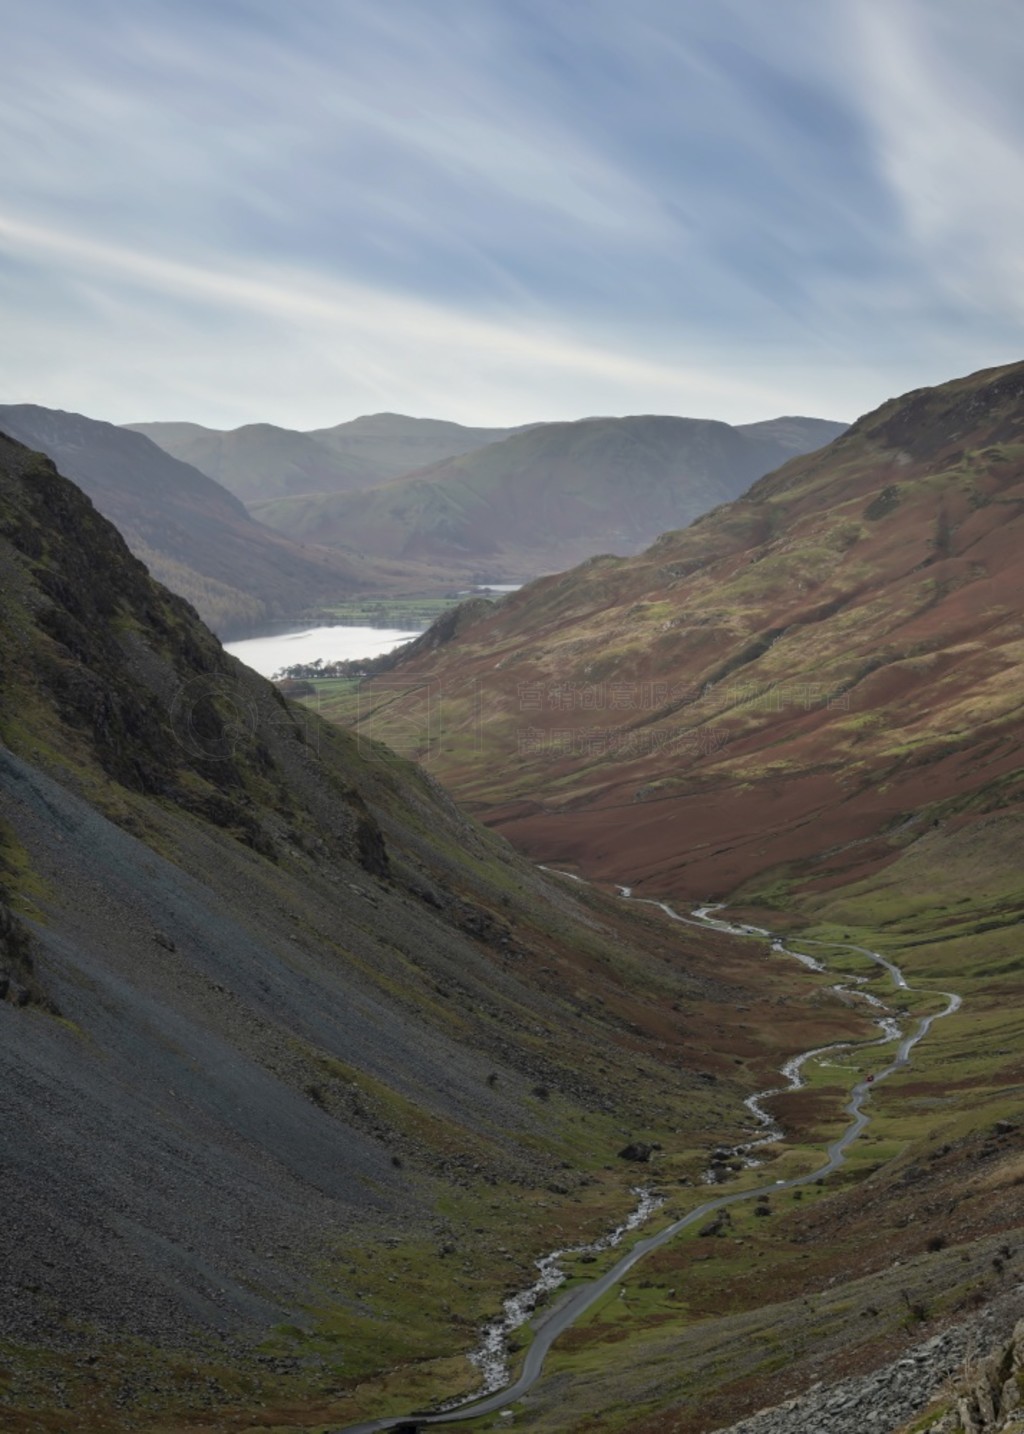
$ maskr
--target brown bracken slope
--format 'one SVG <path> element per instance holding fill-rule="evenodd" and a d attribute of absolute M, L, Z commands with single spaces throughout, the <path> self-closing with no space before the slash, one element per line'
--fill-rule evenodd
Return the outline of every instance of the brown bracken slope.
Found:
<path fill-rule="evenodd" d="M 872 874 L 926 827 L 955 827 L 988 810 L 1016 811 L 1020 798 L 1024 568 L 1024 364 L 1014 364 L 906 395 L 865 416 L 827 449 L 791 461 L 733 501 L 630 559 L 599 558 L 530 586 L 463 631 L 454 642 L 361 690 L 359 719 L 378 736 L 396 735 L 477 813 L 538 859 L 573 864 L 590 876 L 700 898 L 797 879 L 822 890 Z"/>

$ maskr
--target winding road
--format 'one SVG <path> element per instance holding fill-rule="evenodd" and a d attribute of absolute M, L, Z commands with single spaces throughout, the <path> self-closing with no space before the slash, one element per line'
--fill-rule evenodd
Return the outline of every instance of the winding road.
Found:
<path fill-rule="evenodd" d="M 462 1422 L 504 1409 L 523 1396 L 537 1382 L 552 1344 L 642 1260 L 694 1224 L 737 1203 L 803 1186 L 824 1178 L 842 1166 L 847 1150 L 871 1119 L 863 1107 L 872 1089 L 890 1076 L 909 1067 L 912 1049 L 926 1036 L 935 1021 L 956 1012 L 962 1004 L 959 994 L 930 991 L 926 993 L 946 999 L 945 1009 L 918 1019 L 911 1033 L 903 1036 L 890 1012 L 878 1021 L 884 1032 L 878 1041 L 863 1043 L 842 1042 L 812 1049 L 786 1062 L 781 1071 L 788 1085 L 750 1096 L 745 1104 L 761 1125 L 772 1129 L 758 1140 L 732 1148 L 730 1153 L 742 1155 L 780 1135 L 773 1118 L 761 1109 L 760 1101 L 802 1085 L 801 1069 L 807 1060 L 830 1051 L 900 1041 L 895 1058 L 883 1069 L 855 1085 L 844 1110 L 850 1121 L 841 1135 L 826 1148 L 824 1163 L 806 1174 L 712 1197 L 656 1234 L 639 1241 L 602 1276 L 573 1290 L 566 1298 L 534 1319 L 534 1336 L 515 1381 L 492 1393 L 470 1397 L 456 1407 L 434 1412 L 382 1418 L 344 1427 L 335 1434 L 375 1434 L 379 1431 L 409 1431 Z M 790 950 L 771 931 L 755 926 L 731 923 L 715 915 L 721 906 L 698 907 L 689 918 L 680 915 L 667 902 L 633 897 L 630 887 L 618 888 L 623 897 L 656 906 L 676 921 L 770 941 L 773 951 L 791 956 L 819 972 L 827 968 L 807 953 Z M 885 969 L 897 991 L 913 993 L 898 966 L 877 952 L 857 945 L 806 940 L 799 943 L 857 952 Z M 886 1010 L 877 998 L 866 996 L 869 1003 Z"/>

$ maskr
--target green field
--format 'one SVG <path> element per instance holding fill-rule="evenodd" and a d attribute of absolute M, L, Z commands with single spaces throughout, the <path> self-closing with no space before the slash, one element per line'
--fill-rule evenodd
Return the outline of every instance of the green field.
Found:
<path fill-rule="evenodd" d="M 324 607 L 318 611 L 317 617 L 330 622 L 344 625 L 417 630 L 426 628 L 441 614 L 465 600 L 465 596 L 453 594 L 442 596 L 369 597 L 354 599 Z"/>

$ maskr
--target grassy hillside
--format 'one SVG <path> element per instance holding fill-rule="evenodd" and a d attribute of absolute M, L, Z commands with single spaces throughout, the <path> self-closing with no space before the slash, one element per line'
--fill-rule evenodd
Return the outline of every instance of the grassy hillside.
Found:
<path fill-rule="evenodd" d="M 790 455 L 797 424 L 810 423 L 806 448 L 824 440 L 822 425 L 832 437 L 843 426 L 788 419 L 784 442 L 773 433 L 745 433 L 721 423 L 652 416 L 543 425 L 369 492 L 286 498 L 255 505 L 260 519 L 299 541 L 315 535 L 323 543 L 352 543 L 362 551 L 407 560 L 464 566 L 486 564 L 494 576 L 516 577 L 560 570 L 597 552 L 635 553 L 665 529 L 678 527 L 743 490 Z"/>
<path fill-rule="evenodd" d="M 755 878 L 786 883 L 790 868 L 823 886 L 875 869 L 925 826 L 933 803 L 1010 805 L 1019 795 L 1022 562 L 1024 507 L 1024 368 L 1014 365 L 895 400 L 862 420 L 828 449 L 792 461 L 747 493 L 631 559 L 602 558 L 524 589 L 404 675 L 423 670 L 445 692 L 448 737 L 430 754 L 435 772 L 512 838 L 545 859 L 574 861 L 599 876 L 630 872 L 635 882 L 697 896 L 732 893 Z M 486 712 L 484 741 L 470 749 L 461 737 L 470 709 Z M 371 708 L 370 689 L 361 695 L 362 709 L 386 735 L 387 720 Z"/>
<path fill-rule="evenodd" d="M 442 420 L 415 418 L 389 412 L 361 417 L 332 427 L 311 431 L 309 436 L 345 460 L 362 464 L 378 484 L 494 443 L 538 425 L 523 425 L 504 428 L 466 426 Z"/>
<path fill-rule="evenodd" d="M 246 503 L 271 496 L 327 490 L 345 491 L 366 486 L 375 481 L 374 471 L 358 460 L 339 462 L 337 457 L 312 436 L 264 423 L 246 425 L 232 431 L 221 431 L 186 422 L 156 422 L 127 425 L 132 431 L 141 433 L 170 455 L 200 470 Z"/>
<path fill-rule="evenodd" d="M 756 438 L 768 440 L 778 444 L 786 450 L 787 456 L 798 456 L 825 446 L 839 437 L 848 425 L 826 420 L 796 416 L 784 416 L 778 418 L 751 423 L 736 425 L 739 431 Z"/>
<path fill-rule="evenodd" d="M 517 1424 L 555 1434 L 570 1402 L 577 1427 L 703 1434 L 820 1381 L 865 1370 L 989 1304 L 1011 1310 L 1020 1257 L 1019 1183 L 1024 1167 L 1024 967 L 1018 941 L 1024 914 L 1024 778 L 1022 686 L 1024 577 L 1024 363 L 908 394 L 865 416 L 827 450 L 789 463 L 746 494 L 632 559 L 603 558 L 525 589 L 415 660 L 337 700 L 334 715 L 385 736 L 414 711 L 417 678 L 436 694 L 437 738 L 419 749 L 423 763 L 534 856 L 654 895 L 719 896 L 768 927 L 888 952 L 915 986 L 961 993 L 963 1009 L 934 1028 L 913 1064 L 874 1093 L 872 1126 L 839 1177 L 739 1214 L 712 1238 L 695 1233 L 658 1255 L 569 1336 Z M 777 1102 L 795 1132 L 818 1146 L 838 1129 L 830 1095 L 866 1058 L 853 1052 L 812 1063 L 808 1090 Z M 838 952 L 837 970 L 868 974 L 853 952 Z M 877 974 L 869 990 L 891 1000 Z"/>
<path fill-rule="evenodd" d="M 0 1251 L 7 1295 L 0 1309 L 0 1422 L 11 1431 L 74 1430 L 320 1428 L 472 1386 L 472 1330 L 530 1275 L 530 1258 L 565 1241 L 605 1231 L 633 1204 L 636 1169 L 617 1155 L 628 1138 L 659 1141 L 677 1178 L 697 1179 L 711 1145 L 743 1125 L 740 1100 L 812 1032 L 822 1040 L 867 1028 L 855 1011 L 785 966 L 766 987 L 761 953 L 723 937 L 705 936 L 541 872 L 461 814 L 428 775 L 372 741 L 326 726 L 229 657 L 183 602 L 157 585 L 85 496 L 40 455 L 0 438 L 0 976 L 0 1058 L 7 1116 L 0 1131 Z"/>

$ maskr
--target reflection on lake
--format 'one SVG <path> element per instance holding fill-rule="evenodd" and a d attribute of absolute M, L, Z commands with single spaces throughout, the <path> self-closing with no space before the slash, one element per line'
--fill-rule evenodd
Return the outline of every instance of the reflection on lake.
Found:
<path fill-rule="evenodd" d="M 323 626 L 301 631 L 295 631 L 225 643 L 225 650 L 265 677 L 270 677 L 287 667 L 301 663 L 311 663 L 321 658 L 325 663 L 346 660 L 355 660 L 380 655 L 419 635 L 415 632 L 367 627 L 343 626 Z"/>

